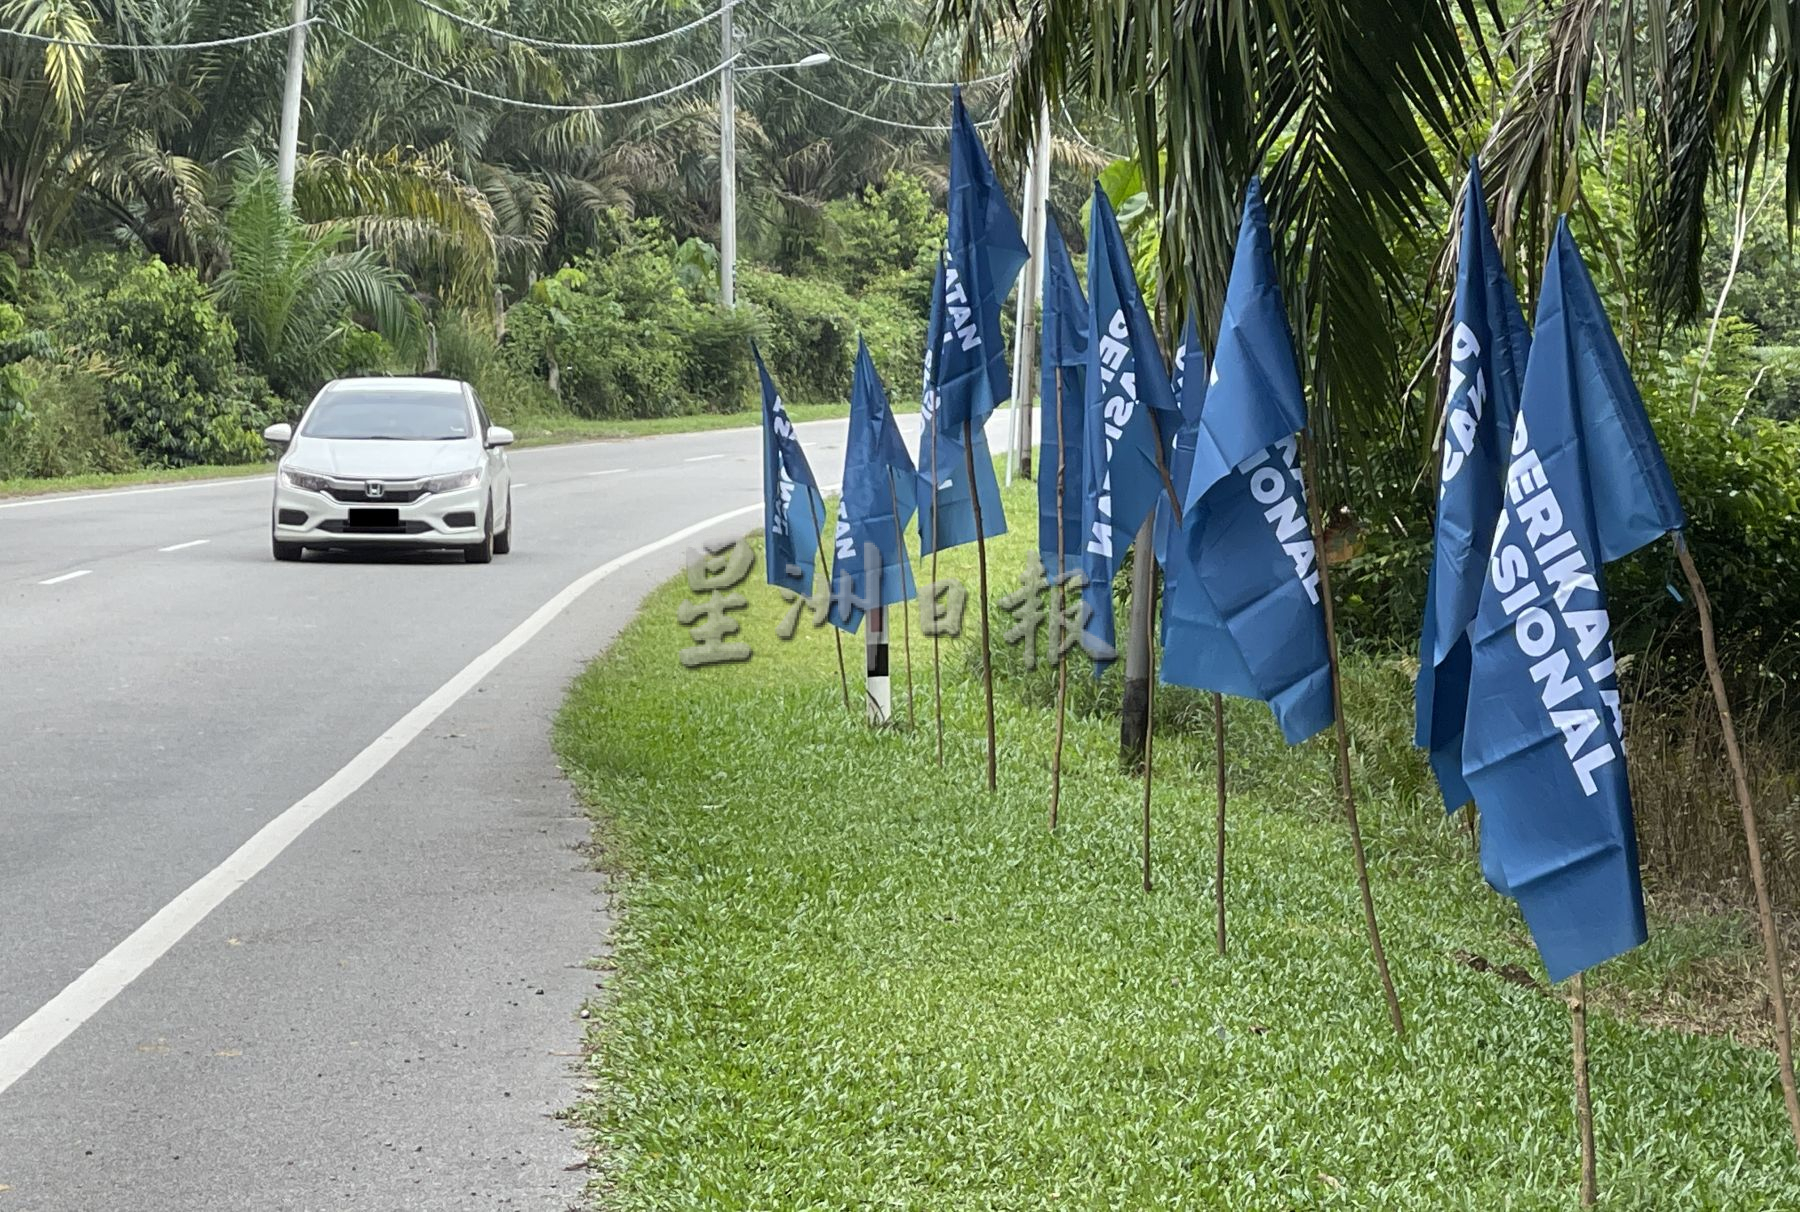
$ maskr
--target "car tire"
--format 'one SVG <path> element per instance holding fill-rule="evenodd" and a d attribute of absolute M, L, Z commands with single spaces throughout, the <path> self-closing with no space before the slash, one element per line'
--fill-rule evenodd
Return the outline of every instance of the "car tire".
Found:
<path fill-rule="evenodd" d="M 496 541 L 493 529 L 493 511 L 490 499 L 486 512 L 483 541 L 476 545 L 468 546 L 463 549 L 465 561 L 470 564 L 487 564 L 492 562 L 496 549 Z"/>
<path fill-rule="evenodd" d="M 304 548 L 300 544 L 281 541 L 272 537 L 271 541 L 272 553 L 275 560 L 283 562 L 293 562 L 300 561 L 303 557 Z"/>
<path fill-rule="evenodd" d="M 512 551 L 514 526 L 514 516 L 509 487 L 506 502 L 507 525 L 505 529 L 494 536 L 493 543 L 493 549 L 496 555 L 506 555 Z"/>

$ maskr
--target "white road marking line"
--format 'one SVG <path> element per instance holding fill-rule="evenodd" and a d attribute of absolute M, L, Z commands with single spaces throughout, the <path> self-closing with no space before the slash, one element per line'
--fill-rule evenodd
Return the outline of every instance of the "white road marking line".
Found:
<path fill-rule="evenodd" d="M 159 552 L 166 553 L 179 551 L 210 543 L 210 540 L 204 539 L 199 539 L 160 548 Z"/>
<path fill-rule="evenodd" d="M 272 482 L 274 476 L 258 476 L 144 488 L 101 491 L 75 495 L 50 496 L 0 502 L 0 510 L 65 504 L 136 496 L 140 495 L 255 485 L 265 485 Z"/>
<path fill-rule="evenodd" d="M 589 477 L 594 477 L 605 476 L 623 473 L 631 469 L 625 468 L 611 468 L 602 470 L 592 471 L 584 474 Z"/>
<path fill-rule="evenodd" d="M 92 570 L 78 570 L 40 581 L 40 585 L 50 586 L 67 582 L 85 576 L 90 575 Z"/>
<path fill-rule="evenodd" d="M 722 454 L 713 454 L 691 457 L 684 460 L 687 463 L 695 463 L 705 461 L 710 461 L 724 458 L 726 455 Z"/>
<path fill-rule="evenodd" d="M 513 483 L 510 488 L 517 490 L 530 487 L 530 483 Z"/>
<path fill-rule="evenodd" d="M 1 1095 L 187 935 L 234 892 L 261 872 L 304 832 L 371 779 L 448 710 L 593 587 L 633 563 L 726 522 L 761 511 L 761 502 L 712 516 L 620 556 L 579 577 L 394 724 L 323 784 L 272 819 L 230 856 L 183 891 L 50 1000 L 0 1039 L 0 1091 Z"/>

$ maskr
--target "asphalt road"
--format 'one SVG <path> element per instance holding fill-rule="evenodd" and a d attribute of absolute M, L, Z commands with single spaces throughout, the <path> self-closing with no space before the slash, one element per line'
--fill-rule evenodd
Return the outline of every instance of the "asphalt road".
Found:
<path fill-rule="evenodd" d="M 268 555 L 268 478 L 0 502 L 0 1212 L 91 1210 L 566 1208 L 578 1205 L 586 1182 L 579 1134 L 555 1118 L 578 1097 L 579 1012 L 600 978 L 590 964 L 609 932 L 605 891 L 585 849 L 589 829 L 549 750 L 548 729 L 569 679 L 628 622 L 645 593 L 680 567 L 685 550 L 760 526 L 760 444 L 749 430 L 515 452 L 516 550 L 483 568 L 442 556 L 310 556 L 297 566 Z M 835 483 L 844 453 L 842 421 L 799 427 L 817 474 Z"/>

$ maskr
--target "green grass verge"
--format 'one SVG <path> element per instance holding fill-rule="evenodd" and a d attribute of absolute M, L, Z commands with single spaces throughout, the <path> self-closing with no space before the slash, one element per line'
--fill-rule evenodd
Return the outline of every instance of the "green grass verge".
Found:
<path fill-rule="evenodd" d="M 1539 968 L 1513 907 L 1482 884 L 1467 841 L 1434 804 L 1424 767 L 1410 751 L 1409 682 L 1398 662 L 1354 661 L 1346 688 L 1375 894 L 1411 1034 L 1394 1040 L 1370 962 L 1325 737 L 1289 751 L 1260 705 L 1233 704 L 1230 714 L 1229 956 L 1213 952 L 1210 700 L 1177 692 L 1159 693 L 1154 893 L 1139 888 L 1139 782 L 1117 772 L 1116 673 L 1100 684 L 1074 676 L 1060 832 L 1046 831 L 1052 678 L 1003 647 L 998 690 L 1001 792 L 986 795 L 973 614 L 963 640 L 943 647 L 946 762 L 934 762 L 930 641 L 911 635 L 919 725 L 877 734 L 845 716 L 830 632 L 775 638 L 784 604 L 757 585 L 740 613 L 752 661 L 688 672 L 680 666 L 679 581 L 657 592 L 624 637 L 576 683 L 556 727 L 559 753 L 592 807 L 622 913 L 590 1036 L 592 1087 L 574 1115 L 593 1133 L 596 1196 L 607 1209 L 1537 1209 L 1575 1206 L 1576 1168 L 1567 1011 Z M 1656 1029 L 1601 1011 L 1590 1029 L 1603 1203 L 1609 1209 L 1757 1209 L 1800 1206 L 1800 1180 L 1769 1054 L 1722 1038 Z M 1697 952 L 1744 949 L 1742 929 L 1673 930 L 1589 979 L 1598 1000 L 1679 969 Z M 996 597 L 1010 587 L 1026 551 L 1021 533 L 991 545 Z M 942 574 L 974 581 L 970 550 L 946 557 Z M 1020 524 L 1035 515 L 1023 485 L 1007 511 Z M 895 635 L 896 698 L 905 713 L 903 646 Z M 858 692 L 859 640 L 845 648 Z"/>
<path fill-rule="evenodd" d="M 586 441 L 626 439 L 671 434 L 758 427 L 761 423 L 760 411 L 617 420 L 591 420 L 559 415 L 528 416 L 515 419 L 511 424 L 522 448 Z M 0 479 L 0 498 L 205 479 L 237 477 L 271 473 L 272 463 L 146 469 L 120 473 L 102 473 L 63 477 Z M 847 404 L 790 405 L 789 414 L 796 423 L 847 417 Z"/>

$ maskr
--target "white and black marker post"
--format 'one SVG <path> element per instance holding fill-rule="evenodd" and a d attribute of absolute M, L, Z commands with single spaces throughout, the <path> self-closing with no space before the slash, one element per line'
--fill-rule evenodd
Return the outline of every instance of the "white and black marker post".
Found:
<path fill-rule="evenodd" d="M 879 728 L 889 725 L 893 719 L 889 670 L 889 648 L 884 607 L 875 606 L 868 609 L 865 616 L 866 639 L 865 656 L 867 718 L 870 726 Z"/>

